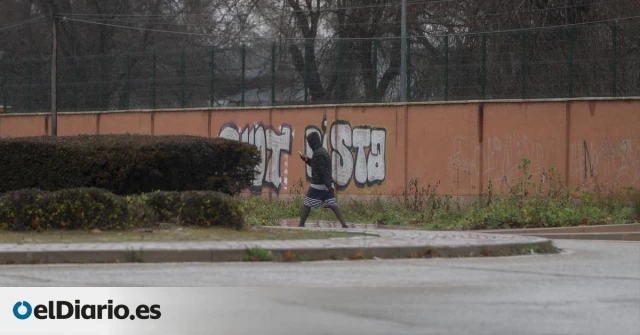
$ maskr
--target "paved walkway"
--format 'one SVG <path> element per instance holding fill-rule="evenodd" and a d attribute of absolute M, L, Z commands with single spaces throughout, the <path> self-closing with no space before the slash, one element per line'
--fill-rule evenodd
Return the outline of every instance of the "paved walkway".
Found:
<path fill-rule="evenodd" d="M 525 236 L 534 236 L 553 240 L 564 239 L 593 240 L 640 241 L 640 223 L 630 223 L 632 224 L 580 226 L 545 228 L 505 229 L 483 230 L 476 230 L 475 233 L 504 234 L 509 234 Z M 350 227 L 355 228 L 371 230 L 379 229 L 384 230 L 390 229 L 395 230 L 415 230 L 416 228 L 408 226 L 389 226 L 373 224 L 359 224 L 349 223 Z M 321 228 L 340 228 L 340 224 L 336 222 L 324 221 L 312 222 L 306 227 Z M 280 226 L 289 227 L 297 227 L 298 222 L 294 220 L 282 220 Z"/>
<path fill-rule="evenodd" d="M 369 228 L 357 225 L 352 229 L 320 228 L 312 228 L 328 224 L 310 223 L 308 228 L 293 228 L 323 231 L 346 231 L 361 234 L 348 238 L 339 238 L 320 240 L 245 241 L 187 242 L 138 242 L 104 243 L 50 244 L 0 244 L 0 264 L 51 263 L 93 263 L 116 262 L 200 262 L 241 261 L 248 248 L 257 247 L 270 250 L 277 259 L 284 260 L 300 259 L 305 260 L 369 258 L 376 257 L 382 258 L 483 256 L 509 254 L 530 246 L 547 247 L 552 244 L 549 239 L 506 234 L 492 234 L 468 232 L 443 232 L 408 230 L 393 230 Z M 271 229 L 292 229 L 287 227 L 275 227 Z"/>

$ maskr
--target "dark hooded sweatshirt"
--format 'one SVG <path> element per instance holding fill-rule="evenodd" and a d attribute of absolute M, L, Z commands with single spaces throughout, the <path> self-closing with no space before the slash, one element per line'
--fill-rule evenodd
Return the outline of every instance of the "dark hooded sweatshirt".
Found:
<path fill-rule="evenodd" d="M 312 167 L 312 184 L 321 185 L 325 185 L 329 190 L 332 186 L 331 163 L 331 158 L 327 150 L 322 145 L 320 137 L 316 132 L 307 135 L 307 140 L 313 152 L 312 158 L 307 158 L 306 163 Z"/>

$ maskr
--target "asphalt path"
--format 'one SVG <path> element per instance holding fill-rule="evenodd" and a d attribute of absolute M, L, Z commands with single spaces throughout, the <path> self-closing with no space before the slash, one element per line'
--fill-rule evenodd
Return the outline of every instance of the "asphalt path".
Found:
<path fill-rule="evenodd" d="M 225 324 L 235 325 L 226 332 L 237 333 L 287 334 L 292 333 L 319 334 L 623 334 L 640 335 L 640 242 L 619 242 L 558 240 L 553 243 L 563 250 L 561 254 L 489 258 L 335 261 L 299 263 L 134 264 L 110 265 L 36 265 L 0 266 L 0 286 L 145 286 L 252 287 L 253 292 L 226 304 Z M 274 323 L 274 311 L 282 318 Z M 245 322 L 248 312 L 252 322 Z"/>

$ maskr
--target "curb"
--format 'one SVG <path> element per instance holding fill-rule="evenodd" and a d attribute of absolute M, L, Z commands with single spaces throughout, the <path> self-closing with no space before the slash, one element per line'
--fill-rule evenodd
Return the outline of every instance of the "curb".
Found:
<path fill-rule="evenodd" d="M 274 261 L 281 262 L 336 260 L 384 259 L 450 257 L 493 257 L 558 252 L 551 240 L 535 237 L 513 236 L 504 236 L 488 234 L 467 234 L 462 237 L 446 232 L 409 233 L 401 231 L 353 231 L 359 233 L 379 234 L 379 237 L 363 239 L 358 237 L 323 240 L 291 241 L 262 241 L 191 243 L 131 243 L 70 245 L 60 244 L 38 245 L 4 245 L 4 250 L 0 249 L 0 264 L 65 264 L 110 263 L 170 263 L 197 262 L 201 263 L 222 262 L 241 262 L 247 253 L 247 248 L 258 247 L 271 252 Z"/>
<path fill-rule="evenodd" d="M 640 232 L 628 232 L 626 233 L 586 233 L 564 234 L 561 233 L 557 234 L 533 233 L 535 234 L 521 234 L 524 236 L 532 236 L 550 239 L 561 239 L 584 240 L 592 240 L 615 241 L 640 241 Z"/>
<path fill-rule="evenodd" d="M 530 234 L 569 234 L 592 233 L 623 233 L 640 232 L 640 223 L 635 223 L 631 224 L 607 225 L 587 226 L 565 227 L 543 228 L 513 229 L 480 230 L 476 232 L 484 233 L 501 234 L 515 234 L 519 235 Z"/>
<path fill-rule="evenodd" d="M 312 248 L 295 250 L 286 248 L 278 249 L 267 249 L 273 254 L 275 262 L 298 261 L 349 260 L 372 259 L 441 258 L 476 257 L 494 257 L 524 255 L 535 253 L 553 253 L 554 248 L 551 241 L 524 244 L 506 244 L 495 246 L 451 247 L 435 247 L 427 245 L 420 247 L 389 247 L 324 249 Z M 61 252 L 32 252 L 28 253 L 12 252 L 0 252 L 0 264 L 12 265 L 19 264 L 57 264 L 162 263 L 201 263 L 224 262 L 242 262 L 245 255 L 245 250 L 175 250 L 171 251 L 154 249 L 147 250 L 95 251 L 85 250 Z"/>

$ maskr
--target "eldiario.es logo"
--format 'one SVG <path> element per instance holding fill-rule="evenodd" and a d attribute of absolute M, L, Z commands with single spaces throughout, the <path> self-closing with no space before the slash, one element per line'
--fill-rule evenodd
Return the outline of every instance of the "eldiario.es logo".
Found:
<path fill-rule="evenodd" d="M 43 320 L 65 320 L 69 319 L 98 320 L 106 319 L 111 320 L 116 319 L 123 320 L 128 318 L 129 320 L 141 319 L 145 320 L 150 319 L 154 320 L 161 318 L 160 305 L 138 305 L 132 315 L 128 306 L 124 305 L 114 305 L 112 300 L 108 300 L 107 305 L 91 305 L 93 304 L 82 305 L 79 300 L 75 300 L 75 305 L 67 301 L 49 301 L 46 305 L 40 304 L 33 307 L 28 301 L 19 301 L 14 304 L 13 309 L 13 313 L 16 318 L 20 320 L 24 320 L 28 319 L 33 315 L 36 319 Z"/>

